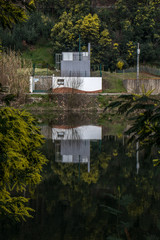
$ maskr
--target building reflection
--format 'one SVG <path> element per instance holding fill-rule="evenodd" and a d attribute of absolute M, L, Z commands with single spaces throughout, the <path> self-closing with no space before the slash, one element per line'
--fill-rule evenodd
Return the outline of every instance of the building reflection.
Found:
<path fill-rule="evenodd" d="M 50 130 L 46 129 L 45 126 L 40 128 L 43 135 L 47 138 L 51 138 L 54 143 L 55 147 L 55 160 L 56 162 L 69 163 L 81 163 L 88 164 L 88 172 L 90 172 L 90 148 L 91 142 L 100 142 L 102 139 L 102 126 L 87 125 L 74 127 L 70 127 L 65 125 L 61 126 L 54 126 L 50 127 Z"/>

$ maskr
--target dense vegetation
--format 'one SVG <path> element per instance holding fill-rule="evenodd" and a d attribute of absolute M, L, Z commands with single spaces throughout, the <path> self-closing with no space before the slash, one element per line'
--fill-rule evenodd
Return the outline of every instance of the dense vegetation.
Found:
<path fill-rule="evenodd" d="M 86 0 L 74 1 L 70 0 L 66 1 L 48 0 L 37 0 L 36 3 L 37 11 L 31 14 L 26 22 L 15 25 L 11 31 L 0 29 L 0 38 L 4 47 L 11 47 L 16 50 L 20 49 L 21 50 L 29 49 L 43 39 L 43 44 L 51 42 L 52 46 L 52 50 L 51 54 L 61 53 L 61 51 L 79 51 L 79 37 L 81 41 L 81 51 L 87 50 L 87 45 L 90 41 L 92 48 L 92 64 L 103 64 L 106 69 L 114 70 L 116 68 L 124 68 L 136 64 L 136 51 L 137 43 L 140 42 L 141 54 L 141 61 L 144 63 L 157 63 L 159 59 L 160 48 L 159 44 L 160 40 L 160 30 L 159 25 L 160 15 L 159 0 L 131 0 L 118 0 L 111 9 L 106 7 L 100 8 L 93 7 L 92 1 Z"/>
<path fill-rule="evenodd" d="M 151 151 L 153 147 L 159 147 L 160 141 L 160 124 L 159 120 L 160 114 L 160 101 L 156 97 L 152 97 L 149 95 L 153 92 L 152 91 L 145 93 L 141 95 L 137 95 L 133 94 L 129 95 L 120 95 L 116 101 L 112 101 L 105 109 L 106 110 L 111 109 L 113 114 L 114 114 L 114 109 L 116 114 L 119 114 L 129 119 L 129 126 L 126 132 L 125 132 L 127 136 L 130 136 L 129 141 L 130 142 L 134 142 L 139 143 L 140 149 L 144 149 L 147 145 L 148 151 L 150 148 L 150 152 Z M 155 165 L 160 165 L 160 161 L 158 157 L 155 161 L 154 159 Z"/>
<path fill-rule="evenodd" d="M 36 126 L 36 122 L 32 116 L 26 112 L 13 109 L 8 107 L 0 109 L 0 217 L 5 219 L 7 215 L 12 219 L 18 221 L 25 218 L 30 216 L 29 211 L 33 210 L 25 204 L 29 201 L 28 194 L 24 193 L 29 191 L 33 190 L 34 185 L 39 183 L 41 179 L 41 175 L 40 175 L 43 165 L 46 161 L 45 157 L 41 153 L 39 149 L 43 142 L 43 138 L 39 130 Z"/>
<path fill-rule="evenodd" d="M 0 110 L 0 219 L 2 220 L 8 219 L 19 221 L 31 216 L 29 212 L 33 210 L 27 206 L 29 191 L 33 190 L 34 185 L 39 183 L 41 179 L 41 172 L 43 164 L 46 162 L 46 158 L 41 154 L 40 149 L 43 142 L 43 137 L 40 133 L 39 129 L 36 127 L 36 123 L 33 117 L 28 113 L 7 107 L 1 107 Z M 25 65 L 25 73 L 22 74 L 21 67 L 25 64 L 15 52 L 8 51 L 6 54 L 4 51 L 0 53 L 0 93 L 4 84 L 8 84 L 12 92 L 18 96 L 20 94 L 25 91 L 28 86 L 25 79 L 28 71 Z M 8 0 L 8 1 L 0 0 L 0 25 L 4 28 L 10 28 L 17 22 L 21 22 L 27 18 L 27 10 L 31 10 L 33 5 L 33 1 Z M 6 95 L 4 95 L 6 104 L 9 104 L 9 101 L 14 98 L 14 94 Z M 21 93 L 21 89 L 23 89 Z"/>

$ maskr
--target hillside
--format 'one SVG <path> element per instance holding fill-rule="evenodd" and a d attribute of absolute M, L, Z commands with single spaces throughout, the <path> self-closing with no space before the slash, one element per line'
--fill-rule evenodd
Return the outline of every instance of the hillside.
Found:
<path fill-rule="evenodd" d="M 114 3 L 115 4 L 117 0 L 91 0 L 91 4 L 92 8 L 107 8 L 114 7 Z"/>
<path fill-rule="evenodd" d="M 91 42 L 92 58 L 92 66 L 97 69 L 101 65 L 104 69 L 112 72 L 121 68 L 125 69 L 136 64 L 136 55 L 137 43 L 140 43 L 141 54 L 140 57 L 140 62 L 144 64 L 158 64 L 160 57 L 160 14 L 159 1 L 152 0 L 146 1 L 134 0 L 122 1 L 110 0 L 107 1 L 103 0 L 74 0 L 62 1 L 54 0 L 37 0 L 37 10 L 30 14 L 27 21 L 16 25 L 10 30 L 0 28 L 0 38 L 5 51 L 7 48 L 22 52 L 23 57 L 31 60 L 33 64 L 40 64 L 44 66 L 54 66 L 55 54 L 64 51 L 79 51 L 79 46 L 82 51 L 86 51 L 88 43 Z M 113 7 L 116 1 L 116 8 Z"/>

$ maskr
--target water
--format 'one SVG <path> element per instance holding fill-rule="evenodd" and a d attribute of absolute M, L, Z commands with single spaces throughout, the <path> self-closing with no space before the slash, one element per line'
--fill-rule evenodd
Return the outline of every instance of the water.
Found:
<path fill-rule="evenodd" d="M 63 120 L 63 121 L 50 121 L 49 125 L 45 124 L 41 124 L 41 132 L 45 135 L 46 141 L 42 150 L 49 160 L 43 171 L 43 180 L 31 196 L 30 206 L 35 209 L 34 218 L 18 224 L 1 227 L 1 239 L 18 240 L 105 240 L 118 240 L 122 239 L 133 240 L 155 240 L 160 239 L 160 189 L 159 185 L 160 175 L 160 171 L 158 167 L 153 167 L 152 160 L 156 154 L 151 155 L 149 148 L 145 151 L 135 151 L 139 148 L 135 144 L 127 145 L 128 138 L 122 134 L 124 127 L 112 122 L 106 122 L 105 126 L 98 125 L 92 120 L 91 124 L 86 120 L 69 124 Z"/>

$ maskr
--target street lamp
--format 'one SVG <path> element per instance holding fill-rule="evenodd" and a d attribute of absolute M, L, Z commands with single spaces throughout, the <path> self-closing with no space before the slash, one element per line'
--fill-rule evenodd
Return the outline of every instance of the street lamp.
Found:
<path fill-rule="evenodd" d="M 139 83 L 139 61 L 140 49 L 140 45 L 138 42 L 137 53 L 137 82 L 136 83 L 137 93 L 139 93 L 139 86 L 140 88 Z"/>

